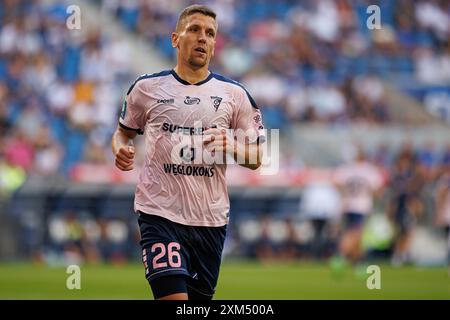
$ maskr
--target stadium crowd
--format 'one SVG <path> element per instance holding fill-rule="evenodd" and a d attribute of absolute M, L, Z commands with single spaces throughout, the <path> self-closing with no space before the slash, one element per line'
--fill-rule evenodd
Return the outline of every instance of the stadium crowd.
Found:
<path fill-rule="evenodd" d="M 381 2 L 383 28 L 372 32 L 366 26 L 368 2 L 354 0 L 320 1 L 216 0 L 207 2 L 219 13 L 220 27 L 213 70 L 243 82 L 262 107 L 264 121 L 268 128 L 283 128 L 304 123 L 320 123 L 332 126 L 362 123 L 378 126 L 395 122 L 389 111 L 382 80 L 401 75 L 414 78 L 424 84 L 450 84 L 450 2 L 443 0 L 416 0 L 416 6 L 405 0 Z M 66 2 L 45 3 L 41 1 L 6 0 L 0 3 L 0 194 L 7 194 L 14 190 L 29 176 L 69 176 L 72 167 L 79 163 L 105 164 L 112 163 L 109 139 L 115 127 L 124 93 L 136 76 L 127 64 L 129 43 L 105 35 L 101 29 L 92 31 L 85 38 L 66 30 Z M 169 35 L 174 26 L 179 9 L 193 2 L 184 0 L 164 1 L 107 1 L 91 1 L 115 16 L 127 29 L 149 41 L 168 59 L 174 58 Z M 399 169 L 398 159 L 408 158 L 411 174 L 419 180 L 413 197 L 423 198 L 433 193 L 443 172 L 448 170 L 450 159 L 450 145 L 444 150 L 436 148 L 431 142 L 414 147 L 410 145 L 401 150 L 381 146 L 376 150 L 368 150 L 368 159 L 388 172 L 391 179 L 386 185 L 386 190 L 392 189 Z"/>
<path fill-rule="evenodd" d="M 341 0 L 300 1 L 284 0 L 279 1 L 259 0 L 240 1 L 230 0 L 215 0 L 207 3 L 219 13 L 220 32 L 218 36 L 214 69 L 242 81 L 265 109 L 266 120 L 269 127 L 279 128 L 284 122 L 303 122 L 348 123 L 360 122 L 378 124 L 392 121 L 384 97 L 383 89 L 379 79 L 394 74 L 414 75 L 418 80 L 428 83 L 450 83 L 450 60 L 448 39 L 450 35 L 450 4 L 446 1 L 414 1 L 415 7 L 408 1 L 381 1 Z M 173 52 L 167 31 L 172 29 L 179 8 L 191 2 L 182 0 L 167 2 L 157 1 L 102 1 L 106 10 L 114 13 L 128 28 L 149 40 L 169 59 L 173 59 Z M 383 28 L 372 31 L 366 26 L 367 6 L 374 3 L 381 7 Z M 270 85 L 271 90 L 265 90 Z"/>
<path fill-rule="evenodd" d="M 243 82 L 262 107 L 265 123 L 268 128 L 284 128 L 295 123 L 310 122 L 330 123 L 330 125 L 356 123 L 383 124 L 392 121 L 385 99 L 381 79 L 391 74 L 406 74 L 430 82 L 448 83 L 450 54 L 448 42 L 450 26 L 449 5 L 446 1 L 418 1 L 415 12 L 407 1 L 388 2 L 381 4 L 383 28 L 370 35 L 366 25 L 366 3 L 362 1 L 250 1 L 216 0 L 209 4 L 218 11 L 221 30 L 218 38 L 214 70 L 226 74 Z M 126 42 L 107 37 L 101 30 L 93 31 L 83 39 L 66 30 L 66 9 L 63 1 L 45 5 L 38 1 L 9 1 L 0 4 L 0 126 L 2 141 L 1 153 L 27 171 L 42 175 L 59 173 L 66 174 L 76 162 L 106 163 L 111 159 L 107 140 L 116 124 L 123 94 L 135 77 L 127 63 L 127 53 L 131 49 Z M 191 2 L 178 0 L 169 2 L 159 1 L 97 1 L 133 31 L 148 39 L 168 57 L 173 57 L 168 30 L 172 30 L 178 9 Z"/>

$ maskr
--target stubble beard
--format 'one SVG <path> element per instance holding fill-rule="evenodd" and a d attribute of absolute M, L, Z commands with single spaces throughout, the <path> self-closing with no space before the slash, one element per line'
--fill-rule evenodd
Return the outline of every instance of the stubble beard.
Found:
<path fill-rule="evenodd" d="M 207 65 L 207 58 L 203 59 L 197 59 L 193 57 L 190 57 L 188 60 L 189 65 L 195 69 L 199 69 L 205 67 L 203 66 Z"/>

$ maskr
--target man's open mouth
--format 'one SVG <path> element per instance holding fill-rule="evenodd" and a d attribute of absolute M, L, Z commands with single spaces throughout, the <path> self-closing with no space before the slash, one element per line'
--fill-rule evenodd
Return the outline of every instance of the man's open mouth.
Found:
<path fill-rule="evenodd" d="M 195 51 L 203 53 L 206 53 L 206 50 L 203 48 L 199 47 L 195 49 Z"/>

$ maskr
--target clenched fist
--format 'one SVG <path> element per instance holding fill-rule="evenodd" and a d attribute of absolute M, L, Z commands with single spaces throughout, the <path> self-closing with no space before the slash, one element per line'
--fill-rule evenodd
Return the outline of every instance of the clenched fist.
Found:
<path fill-rule="evenodd" d="M 132 146 L 122 146 L 118 151 L 115 156 L 115 164 L 120 170 L 125 171 L 129 171 L 133 169 L 134 167 L 134 162 L 135 148 Z"/>
<path fill-rule="evenodd" d="M 211 128 L 204 131 L 203 135 L 203 143 L 206 148 L 207 152 L 220 152 L 224 154 L 228 153 L 232 155 L 235 149 L 235 142 L 233 138 L 226 129 Z"/>

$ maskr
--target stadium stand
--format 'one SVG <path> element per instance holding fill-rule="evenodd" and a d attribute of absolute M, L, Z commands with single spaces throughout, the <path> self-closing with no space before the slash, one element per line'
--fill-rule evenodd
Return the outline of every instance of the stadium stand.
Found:
<path fill-rule="evenodd" d="M 219 12 L 220 29 L 213 70 L 241 81 L 260 104 L 267 129 L 280 129 L 281 138 L 280 175 L 266 177 L 229 170 L 231 188 L 249 188 L 254 195 L 231 191 L 234 222 L 228 253 L 271 257 L 270 248 L 284 256 L 310 257 L 311 226 L 303 218 L 300 208 L 302 188 L 317 176 L 330 176 L 334 169 L 354 155 L 354 144 L 362 145 L 370 161 L 380 167 L 386 177 L 385 189 L 376 206 L 377 213 L 385 213 L 393 192 L 389 178 L 394 174 L 396 161 L 405 151 L 414 154 L 419 164 L 410 169 L 423 180 L 416 196 L 424 203 L 420 224 L 435 231 L 433 224 L 435 212 L 433 196 L 436 182 L 450 161 L 449 122 L 450 118 L 450 7 L 448 1 L 418 0 L 413 7 L 409 1 L 371 1 L 380 6 L 382 30 L 369 30 L 366 25 L 367 1 L 351 0 L 328 1 L 213 0 L 194 2 L 206 3 Z M 67 14 L 65 1 L 8 1 L 0 2 L 0 196 L 3 204 L 0 214 L 24 235 L 20 244 L 20 257 L 42 259 L 65 250 L 70 257 L 82 256 L 86 259 L 108 259 L 119 262 L 126 258 L 137 235 L 133 224 L 129 189 L 112 192 L 111 187 L 99 188 L 87 199 L 88 191 L 82 191 L 78 199 L 68 192 L 78 189 L 86 190 L 86 183 L 132 183 L 137 174 L 123 175 L 114 171 L 109 139 L 116 125 L 124 92 L 139 74 L 155 72 L 162 66 L 170 67 L 175 58 L 169 35 L 175 24 L 179 10 L 194 1 L 121 1 L 81 0 L 90 9 L 91 19 L 97 15 L 111 21 L 120 33 L 111 32 L 109 27 L 94 27 L 75 35 L 66 29 Z M 254 248 L 253 243 L 259 241 L 264 226 L 268 226 L 266 248 Z M 283 251 L 280 247 L 291 233 L 297 235 L 297 244 Z M 146 56 L 145 50 L 153 50 L 150 56 L 153 64 L 139 64 Z M 133 51 L 138 53 L 137 63 L 129 61 Z M 245 248 L 236 244 L 246 241 L 245 234 L 249 237 Z M 48 188 L 36 188 L 45 180 Z M 293 190 L 287 197 L 282 188 Z M 331 229 L 329 240 L 337 240 Z M 23 218 L 11 221 L 9 215 Z M 334 247 L 331 242 L 328 247 L 331 255 Z M 45 196 L 38 205 L 33 201 Z"/>

